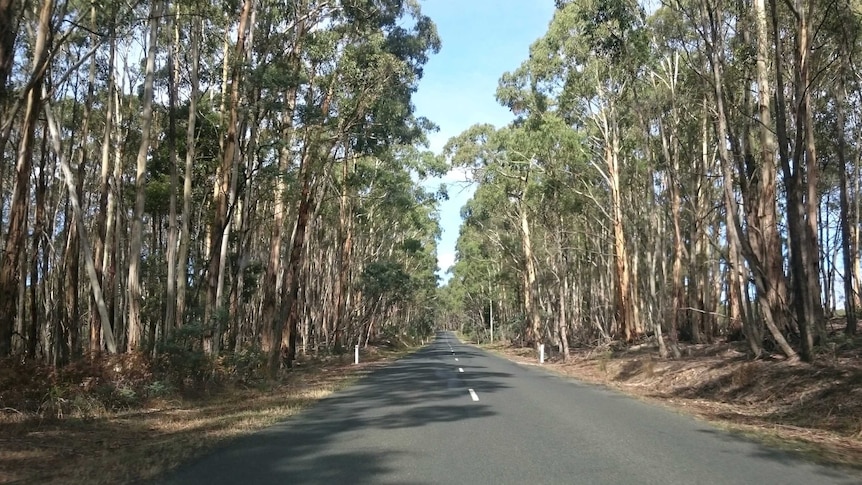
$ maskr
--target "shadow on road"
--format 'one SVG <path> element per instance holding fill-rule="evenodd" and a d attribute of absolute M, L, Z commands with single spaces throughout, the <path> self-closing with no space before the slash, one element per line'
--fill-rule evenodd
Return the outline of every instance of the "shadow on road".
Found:
<path fill-rule="evenodd" d="M 373 372 L 348 389 L 326 398 L 293 418 L 262 431 L 230 442 L 211 454 L 180 469 L 175 475 L 163 478 L 156 483 L 208 484 L 227 483 L 353 484 L 382 483 L 395 471 L 394 461 L 409 462 L 411 452 L 404 449 L 394 449 L 385 442 L 389 434 L 378 432 L 416 428 L 415 433 L 422 433 L 421 428 L 427 425 L 490 417 L 494 414 L 487 405 L 471 400 L 468 387 L 487 395 L 507 387 L 508 373 L 481 371 L 481 367 L 468 365 L 481 352 L 459 344 L 453 353 L 446 344 L 438 341 L 397 362 Z M 469 372 L 458 372 L 458 366 L 469 368 Z M 404 483 L 403 476 L 399 476 L 398 483 Z"/>
<path fill-rule="evenodd" d="M 812 456 L 797 450 L 773 448 L 769 447 L 759 440 L 732 431 L 713 429 L 700 429 L 699 431 L 726 442 L 742 444 L 753 448 L 750 455 L 759 459 L 773 461 L 790 468 L 806 465 Z M 829 468 L 825 466 L 816 466 L 816 473 L 828 478 L 830 483 L 862 483 L 858 480 L 862 479 L 858 468 L 844 467 Z"/>

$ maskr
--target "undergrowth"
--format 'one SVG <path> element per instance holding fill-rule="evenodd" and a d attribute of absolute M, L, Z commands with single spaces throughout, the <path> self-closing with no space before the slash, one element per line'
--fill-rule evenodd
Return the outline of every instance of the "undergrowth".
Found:
<path fill-rule="evenodd" d="M 83 418 L 100 417 L 108 413 L 139 408 L 156 399 L 169 399 L 173 397 L 191 397 L 218 391 L 228 386 L 254 386 L 264 379 L 264 355 L 259 351 L 245 350 L 213 358 L 200 350 L 176 340 L 163 348 L 161 354 L 155 358 L 142 353 L 111 355 L 85 356 L 80 360 L 59 368 L 12 358 L 0 360 L 0 409 L 3 413 L 29 417 L 52 418 L 76 417 Z"/>

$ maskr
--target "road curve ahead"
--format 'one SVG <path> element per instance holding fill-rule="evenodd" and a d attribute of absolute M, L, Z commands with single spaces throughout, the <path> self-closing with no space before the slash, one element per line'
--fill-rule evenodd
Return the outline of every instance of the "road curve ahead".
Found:
<path fill-rule="evenodd" d="M 858 484 L 860 479 L 832 469 L 807 463 L 787 454 L 729 434 L 701 422 L 611 391 L 554 376 L 538 368 L 516 364 L 459 342 L 453 334 L 441 331 L 434 342 L 412 355 L 371 374 L 352 387 L 332 395 L 288 421 L 233 442 L 210 455 L 179 469 L 160 483 L 179 484 L 549 484 Z"/>

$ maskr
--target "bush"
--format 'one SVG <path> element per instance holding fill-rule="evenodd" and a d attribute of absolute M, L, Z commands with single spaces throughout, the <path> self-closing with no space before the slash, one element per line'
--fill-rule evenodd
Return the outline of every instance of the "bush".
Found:
<path fill-rule="evenodd" d="M 22 412 L 36 412 L 49 392 L 54 379 L 53 372 L 50 368 L 30 363 L 25 363 L 13 358 L 0 360 L 0 408 L 10 408 Z"/>
<path fill-rule="evenodd" d="M 45 417 L 60 418 L 71 415 L 82 417 L 98 416 L 110 411 L 139 406 L 146 395 L 146 386 L 150 384 L 153 376 L 149 359 L 141 353 L 82 359 L 59 369 L 33 363 L 23 363 L 10 359 L 0 363 L 0 407 L 8 407 L 24 413 L 33 413 Z"/>
<path fill-rule="evenodd" d="M 161 349 L 161 355 L 155 360 L 142 353 L 114 355 L 101 355 L 96 358 L 86 357 L 59 369 L 44 365 L 12 359 L 0 360 L 0 410 L 5 408 L 27 414 L 59 418 L 71 416 L 86 417 L 101 416 L 108 412 L 139 407 L 148 399 L 169 397 L 179 392 L 209 390 L 214 386 L 234 382 L 249 384 L 264 378 L 266 367 L 266 355 L 258 350 L 246 350 L 226 354 L 215 360 L 201 349 L 203 330 L 200 326 L 190 325 L 175 331 L 171 338 Z"/>
<path fill-rule="evenodd" d="M 162 348 L 162 352 L 157 365 L 159 376 L 167 385 L 182 390 L 206 390 L 215 385 L 220 385 L 230 382 L 237 382 L 245 384 L 262 379 L 266 369 L 266 355 L 259 350 L 247 349 L 232 353 L 226 353 L 216 359 L 205 353 L 200 345 L 205 329 L 198 325 L 188 325 L 175 331 L 171 338 Z"/>
<path fill-rule="evenodd" d="M 260 380 L 265 376 L 267 358 L 266 354 L 258 350 L 247 349 L 229 354 L 220 359 L 221 363 L 220 369 L 224 374 L 224 378 L 246 384 Z"/>
<path fill-rule="evenodd" d="M 200 324 L 191 324 L 175 330 L 166 344 L 162 348 L 162 352 L 157 362 L 157 370 L 161 377 L 168 382 L 180 389 L 199 388 L 205 387 L 214 380 L 215 363 L 202 349 L 200 343 L 203 338 L 204 330 Z"/>

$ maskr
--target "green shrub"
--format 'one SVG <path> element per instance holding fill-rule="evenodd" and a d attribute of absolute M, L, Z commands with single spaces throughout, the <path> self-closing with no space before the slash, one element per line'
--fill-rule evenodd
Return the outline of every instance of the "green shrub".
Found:
<path fill-rule="evenodd" d="M 163 379 L 180 389 L 204 387 L 213 380 L 214 368 L 214 362 L 203 350 L 200 345 L 205 331 L 200 324 L 189 324 L 174 331 L 168 341 L 163 345 L 161 354 L 157 362 L 157 372 Z"/>
<path fill-rule="evenodd" d="M 162 397 L 166 397 L 171 395 L 176 392 L 176 388 L 168 382 L 160 380 L 155 380 L 147 385 L 145 389 L 147 397 L 155 398 Z"/>
<path fill-rule="evenodd" d="M 251 349 L 245 349 L 234 353 L 226 354 L 221 360 L 220 370 L 224 374 L 224 378 L 242 383 L 249 383 L 261 380 L 264 376 L 266 369 L 267 356 L 259 350 Z"/>

